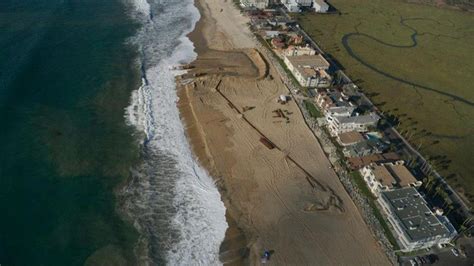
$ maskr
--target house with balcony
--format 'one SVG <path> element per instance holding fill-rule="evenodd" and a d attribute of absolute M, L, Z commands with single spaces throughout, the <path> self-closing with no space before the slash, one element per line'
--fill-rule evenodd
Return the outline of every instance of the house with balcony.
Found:
<path fill-rule="evenodd" d="M 332 80 L 332 78 L 327 72 L 330 66 L 329 62 L 322 56 L 319 54 L 317 55 L 287 56 L 284 57 L 284 62 L 289 70 L 293 75 L 300 85 L 304 87 L 317 88 L 321 88 L 330 87 Z"/>
<path fill-rule="evenodd" d="M 387 191 L 392 190 L 398 188 L 410 187 L 414 187 L 419 188 L 422 184 L 422 182 L 417 180 L 406 167 L 404 164 L 404 161 L 396 161 L 398 162 L 391 163 L 371 164 L 360 169 L 359 171 L 368 187 L 374 196 L 378 197 L 382 191 Z"/>
<path fill-rule="evenodd" d="M 354 113 L 355 107 L 351 106 L 347 107 L 331 107 L 326 110 L 325 116 L 328 126 L 329 131 L 332 136 L 336 136 L 342 133 L 347 132 L 353 131 L 362 132 L 367 132 L 371 127 L 375 127 L 380 119 L 381 118 L 377 114 L 372 112 L 364 115 L 359 115 L 358 113 Z"/>
<path fill-rule="evenodd" d="M 342 89 L 318 89 L 315 99 L 315 103 L 322 109 L 325 114 L 329 108 L 334 107 L 343 107 L 356 106 L 351 100 L 352 96 L 348 94 Z"/>

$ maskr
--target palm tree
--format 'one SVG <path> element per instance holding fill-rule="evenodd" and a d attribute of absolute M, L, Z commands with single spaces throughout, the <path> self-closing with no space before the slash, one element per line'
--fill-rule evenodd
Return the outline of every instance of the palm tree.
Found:
<path fill-rule="evenodd" d="M 449 198 L 445 198 L 447 199 L 445 200 L 442 208 L 444 209 L 445 208 L 452 204 L 452 202 Z"/>
<path fill-rule="evenodd" d="M 469 216 L 471 217 L 467 217 L 462 224 L 462 226 L 465 226 L 469 224 L 474 218 L 474 216 Z"/>
<path fill-rule="evenodd" d="M 431 193 L 431 191 L 433 187 L 435 179 L 432 175 L 428 175 L 425 179 L 427 180 L 425 185 L 425 189 L 426 188 L 428 193 Z"/>
<path fill-rule="evenodd" d="M 448 210 L 445 215 L 446 216 L 448 216 L 454 208 L 455 207 L 451 204 L 448 205 Z"/>
<path fill-rule="evenodd" d="M 436 185 L 435 191 L 436 191 L 434 195 L 432 196 L 435 197 L 439 194 L 441 193 L 442 189 L 442 187 L 438 185 L 437 187 Z"/>

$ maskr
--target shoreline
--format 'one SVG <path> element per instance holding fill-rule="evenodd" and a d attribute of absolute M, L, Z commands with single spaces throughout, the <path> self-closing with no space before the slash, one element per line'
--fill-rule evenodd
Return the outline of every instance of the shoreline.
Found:
<path fill-rule="evenodd" d="M 226 219 L 228 226 L 225 236 L 220 246 L 219 252 L 219 256 L 224 265 L 251 265 L 248 256 L 250 243 L 249 239 L 250 235 L 246 234 L 240 227 L 235 217 L 240 216 L 229 202 L 229 195 L 227 195 L 222 179 L 217 177 L 219 174 L 215 166 L 214 160 L 203 135 L 205 134 L 193 109 L 189 102 L 189 96 L 186 89 L 182 88 L 181 84 L 177 84 L 179 101 L 178 106 L 180 113 L 193 154 L 196 156 L 196 160 L 206 169 L 214 180 L 226 208 Z M 193 42 L 198 57 L 210 50 L 207 39 L 203 37 L 205 31 L 211 31 L 215 22 L 206 14 L 204 9 L 206 4 L 204 0 L 195 0 L 195 5 L 201 15 L 192 32 L 186 36 Z"/>
<path fill-rule="evenodd" d="M 194 45 L 186 36 L 193 31 L 200 15 L 192 0 L 173 3 L 156 3 L 150 6 L 145 2 L 134 2 L 136 10 L 130 15 L 140 23 L 140 29 L 129 42 L 138 48 L 140 71 L 142 79 L 142 86 L 132 92 L 129 105 L 125 111 L 126 121 L 147 136 L 143 139 L 139 135 L 142 159 L 139 166 L 131 170 L 132 179 L 123 190 L 124 209 L 133 219 L 133 225 L 140 233 L 140 240 L 135 249 L 140 264 L 162 264 L 166 262 L 173 264 L 192 264 L 194 260 L 211 264 L 219 264 L 218 250 L 228 227 L 225 217 L 226 210 L 213 179 L 196 161 L 176 104 L 178 97 L 175 76 L 186 72 L 173 67 L 194 60 L 197 55 L 194 51 Z"/>
<path fill-rule="evenodd" d="M 389 263 L 362 219 L 360 214 L 332 170 L 328 170 L 330 165 L 318 141 L 308 128 L 296 104 L 292 101 L 285 108 L 292 126 L 284 126 L 283 121 L 271 121 L 271 109 L 280 107 L 273 99 L 289 90 L 278 80 L 274 80 L 278 75 L 265 57 L 258 52 L 256 41 L 245 26 L 245 20 L 232 3 L 224 3 L 213 0 L 197 0 L 195 4 L 201 13 L 201 18 L 188 36 L 194 44 L 199 57 L 190 64 L 195 67 L 188 72 L 195 75 L 192 82 L 184 85 L 177 84 L 179 99 L 178 107 L 193 152 L 197 159 L 214 179 L 226 208 L 226 216 L 229 227 L 221 247 L 220 258 L 226 264 L 259 264 L 259 257 L 262 250 L 268 248 L 272 251 L 272 259 L 278 263 L 308 264 L 317 256 L 322 264 L 337 264 L 349 262 L 384 265 Z M 275 143 L 279 152 L 267 151 L 258 141 L 259 135 L 267 137 Z M 346 254 L 336 255 L 341 248 Z M 238 88 L 251 88 L 244 92 Z M 294 140 L 294 135 L 302 138 Z"/>

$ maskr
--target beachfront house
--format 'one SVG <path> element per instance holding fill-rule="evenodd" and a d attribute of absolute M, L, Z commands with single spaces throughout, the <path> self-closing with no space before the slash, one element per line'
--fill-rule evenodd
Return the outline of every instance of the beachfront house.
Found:
<path fill-rule="evenodd" d="M 328 11 L 329 9 L 329 5 L 323 0 L 313 0 L 313 7 L 315 11 L 316 12 L 320 13 L 324 13 Z"/>
<path fill-rule="evenodd" d="M 389 153 L 373 154 L 367 156 L 357 157 L 347 158 L 347 163 L 350 169 L 354 170 L 358 170 L 365 166 L 369 165 L 372 163 L 382 163 L 395 162 L 401 160 L 400 156 L 397 153 L 393 152 L 387 152 Z"/>
<path fill-rule="evenodd" d="M 285 48 L 286 44 L 286 42 L 284 38 L 280 36 L 278 36 L 276 37 L 271 39 L 271 43 L 272 47 L 278 51 L 279 51 Z"/>
<path fill-rule="evenodd" d="M 343 90 L 335 89 L 318 89 L 315 99 L 316 104 L 325 112 L 330 108 L 333 107 L 350 106 L 354 106 L 354 105 L 350 100 L 350 96 L 346 94 Z"/>
<path fill-rule="evenodd" d="M 388 144 L 379 139 L 366 139 L 363 141 L 359 142 L 355 144 L 344 147 L 343 152 L 344 156 L 348 158 L 361 157 L 363 157 L 375 154 L 380 154 L 386 151 L 388 147 Z"/>
<path fill-rule="evenodd" d="M 281 0 L 281 2 L 286 8 L 289 12 L 300 12 L 302 7 L 311 7 L 312 5 L 312 1 L 314 0 Z"/>
<path fill-rule="evenodd" d="M 288 48 L 283 51 L 283 56 L 295 56 L 312 55 L 316 55 L 316 51 L 312 48 L 308 46 L 302 47 L 291 45 Z"/>
<path fill-rule="evenodd" d="M 300 12 L 304 8 L 310 8 L 312 7 L 315 11 L 316 12 L 320 13 L 324 13 L 328 11 L 329 9 L 329 5 L 323 0 L 281 0 L 281 2 L 286 8 L 289 12 Z"/>
<path fill-rule="evenodd" d="M 281 33 L 280 31 L 268 30 L 269 31 L 265 31 L 265 37 L 268 38 L 277 38 Z"/>
<path fill-rule="evenodd" d="M 331 107 L 325 110 L 325 115 L 328 117 L 348 117 L 352 116 L 356 108 L 355 106 L 349 105 L 341 105 L 343 106 L 339 106 Z"/>
<path fill-rule="evenodd" d="M 407 252 L 431 247 L 438 244 L 448 243 L 458 234 L 453 226 L 449 221 L 447 217 L 440 215 L 435 215 L 428 206 L 420 193 L 414 187 L 407 187 L 390 191 L 385 191 L 381 192 L 378 201 L 389 222 L 393 228 L 393 232 L 402 251 Z"/>
<path fill-rule="evenodd" d="M 253 8 L 264 9 L 268 7 L 269 3 L 270 0 L 240 0 L 240 5 L 244 8 Z"/>
<path fill-rule="evenodd" d="M 365 140 L 364 136 L 360 133 L 356 131 L 348 131 L 350 132 L 345 132 L 340 134 L 337 136 L 337 140 L 340 145 L 344 147 L 354 145 L 361 142 L 365 141 Z"/>
<path fill-rule="evenodd" d="M 379 196 L 382 191 L 387 191 L 392 190 L 397 188 L 410 187 L 421 187 L 422 182 L 417 180 L 406 167 L 404 164 L 404 161 L 396 161 L 398 162 L 391 163 L 371 164 L 360 169 L 359 171 L 371 192 L 377 197 Z"/>
<path fill-rule="evenodd" d="M 354 110 L 354 107 L 330 107 L 325 114 L 325 116 L 329 130 L 332 136 L 336 136 L 339 134 L 350 131 L 367 132 L 370 127 L 375 127 L 377 124 L 380 118 L 377 114 L 372 112 L 368 114 L 364 115 L 360 115 L 357 113 L 353 113 L 349 114 L 350 109 Z"/>
<path fill-rule="evenodd" d="M 317 55 L 289 56 L 284 56 L 284 62 L 293 75 L 301 86 L 305 87 L 320 88 L 327 87 L 331 85 L 332 78 L 327 72 L 330 65 L 328 61 L 322 56 L 319 54 Z"/>

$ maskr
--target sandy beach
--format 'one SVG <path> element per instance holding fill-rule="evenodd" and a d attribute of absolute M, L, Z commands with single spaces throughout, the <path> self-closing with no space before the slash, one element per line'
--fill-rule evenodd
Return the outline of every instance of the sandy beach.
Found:
<path fill-rule="evenodd" d="M 194 152 L 199 161 L 215 179 L 226 207 L 229 226 L 225 240 L 221 247 L 221 260 L 226 264 L 260 264 L 260 256 L 264 249 L 272 251 L 271 263 L 277 265 L 386 265 L 390 264 L 363 220 L 359 212 L 337 177 L 317 140 L 305 123 L 296 103 L 291 101 L 283 105 L 276 101 L 281 94 L 290 94 L 271 64 L 256 48 L 256 42 L 246 25 L 247 21 L 234 6 L 232 1 L 216 0 L 197 0 L 202 17 L 195 30 L 190 36 L 199 55 L 188 75 L 179 80 L 179 108 Z"/>

